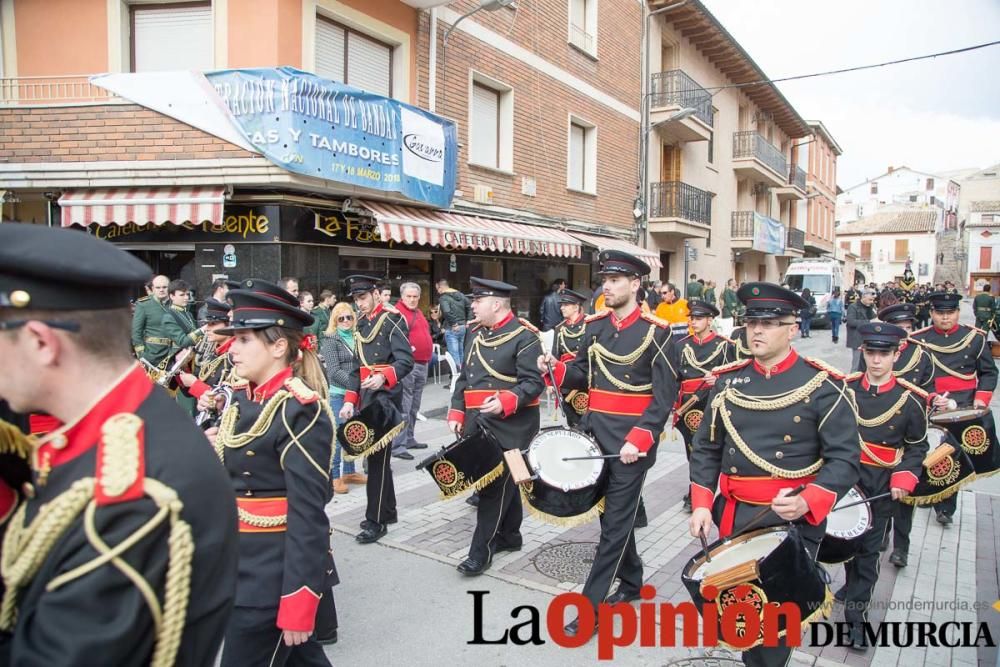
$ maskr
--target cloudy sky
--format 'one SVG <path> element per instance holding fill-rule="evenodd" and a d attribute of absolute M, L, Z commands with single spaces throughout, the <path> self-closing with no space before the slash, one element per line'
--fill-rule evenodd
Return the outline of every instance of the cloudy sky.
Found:
<path fill-rule="evenodd" d="M 983 167 L 1000 162 L 1000 44 L 977 51 L 864 71 L 778 84 L 781 90 L 806 120 L 822 120 L 845 151 L 838 164 L 838 184 L 846 188 L 883 173 L 890 164 L 930 172 L 972 167 Z M 811 0 L 702 0 L 771 79 L 829 70 L 943 51 L 1000 39 L 1000 2 L 993 0 L 844 0 L 834 3 Z"/>

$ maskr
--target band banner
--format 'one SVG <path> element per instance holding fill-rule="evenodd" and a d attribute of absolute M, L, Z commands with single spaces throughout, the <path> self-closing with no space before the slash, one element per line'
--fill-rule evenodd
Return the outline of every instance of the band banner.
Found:
<path fill-rule="evenodd" d="M 758 213 L 754 212 L 754 232 L 752 249 L 774 255 L 784 255 L 786 240 L 784 226 L 778 221 Z"/>

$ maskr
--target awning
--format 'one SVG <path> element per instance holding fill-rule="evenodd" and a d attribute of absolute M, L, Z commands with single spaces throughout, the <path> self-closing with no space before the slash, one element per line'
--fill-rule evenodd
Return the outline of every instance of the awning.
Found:
<path fill-rule="evenodd" d="M 381 238 L 385 241 L 460 249 L 493 251 L 519 254 L 577 258 L 581 257 L 581 242 L 562 230 L 491 218 L 366 201 L 361 203 L 373 214 L 378 225 Z"/>
<path fill-rule="evenodd" d="M 612 249 L 626 252 L 631 254 L 648 263 L 652 268 L 656 269 L 663 268 L 657 251 L 642 248 L 626 241 L 615 238 L 594 235 L 576 232 L 571 232 L 572 235 L 587 245 L 595 248 L 600 251 Z"/>
<path fill-rule="evenodd" d="M 123 226 L 127 224 L 145 225 L 184 224 L 188 223 L 199 224 L 207 222 L 215 226 L 222 225 L 225 188 L 220 186 L 199 188 L 145 188 L 78 190 L 65 193 L 58 201 L 62 211 L 61 224 L 64 228 L 73 225 L 89 226 L 93 223 L 102 226 L 113 225 Z"/>

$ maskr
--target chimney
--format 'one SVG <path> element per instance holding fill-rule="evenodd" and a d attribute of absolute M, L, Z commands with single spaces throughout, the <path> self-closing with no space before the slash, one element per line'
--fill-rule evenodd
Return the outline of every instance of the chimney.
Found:
<path fill-rule="evenodd" d="M 894 167 L 891 165 L 889 166 L 888 167 L 887 172 L 890 174 L 894 171 Z"/>

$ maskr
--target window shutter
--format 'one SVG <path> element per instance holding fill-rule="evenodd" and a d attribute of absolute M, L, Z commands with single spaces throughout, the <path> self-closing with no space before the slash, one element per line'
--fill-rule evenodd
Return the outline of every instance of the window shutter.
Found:
<path fill-rule="evenodd" d="M 871 260 L 871 248 L 872 242 L 869 240 L 861 240 L 861 258 L 867 260 Z"/>
<path fill-rule="evenodd" d="M 472 134 L 470 144 L 470 160 L 474 163 L 486 166 L 497 168 L 498 162 L 499 96 L 497 92 L 479 84 L 473 84 L 472 120 L 471 127 Z"/>
<path fill-rule="evenodd" d="M 391 73 L 392 49 L 388 46 L 375 41 L 353 32 L 349 32 L 348 38 L 347 84 L 372 93 L 388 97 L 392 95 L 391 86 Z"/>
<path fill-rule="evenodd" d="M 908 239 L 895 239 L 894 258 L 901 261 L 905 260 L 908 256 Z"/>
<path fill-rule="evenodd" d="M 584 190 L 586 185 L 585 180 L 585 144 L 586 130 L 582 127 L 575 124 L 570 124 L 570 140 L 568 160 L 569 180 L 569 187 L 578 190 Z"/>
<path fill-rule="evenodd" d="M 134 31 L 132 38 L 135 72 L 167 71 L 172 70 L 211 70 L 214 66 L 214 47 L 211 6 L 179 7 L 148 7 L 135 6 L 132 10 L 134 14 Z"/>
<path fill-rule="evenodd" d="M 317 18 L 316 27 L 315 73 L 319 76 L 343 83 L 345 80 L 344 61 L 346 33 L 343 28 L 321 19 Z"/>

